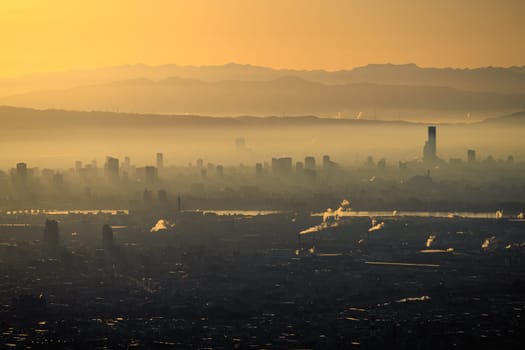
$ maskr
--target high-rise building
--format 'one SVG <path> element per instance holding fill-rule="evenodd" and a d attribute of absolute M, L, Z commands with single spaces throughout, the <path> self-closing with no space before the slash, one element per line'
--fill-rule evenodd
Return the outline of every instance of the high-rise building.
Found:
<path fill-rule="evenodd" d="M 156 163 L 158 171 L 161 172 L 163 170 L 164 166 L 164 162 L 163 153 L 157 153 L 156 156 Z"/>
<path fill-rule="evenodd" d="M 323 169 L 325 170 L 329 170 L 333 169 L 337 167 L 337 163 L 331 160 L 329 155 L 324 155 L 322 159 L 323 161 Z"/>
<path fill-rule="evenodd" d="M 106 176 L 109 181 L 118 181 L 119 177 L 119 159 L 108 156 L 106 159 L 105 168 L 105 172 Z"/>
<path fill-rule="evenodd" d="M 22 162 L 16 164 L 16 176 L 17 182 L 18 182 L 23 185 L 25 185 L 27 182 L 28 173 L 27 164 Z"/>
<path fill-rule="evenodd" d="M 304 162 L 304 168 L 308 170 L 315 170 L 316 168 L 316 162 L 315 157 L 311 156 L 306 156 Z"/>
<path fill-rule="evenodd" d="M 123 172 L 127 172 L 128 174 L 129 175 L 131 171 L 131 163 L 129 155 L 124 158 L 124 162 L 122 164 L 121 169 Z"/>
<path fill-rule="evenodd" d="M 475 162 L 476 160 L 476 151 L 472 149 L 469 149 L 467 152 L 467 159 L 469 163 Z"/>
<path fill-rule="evenodd" d="M 263 165 L 260 163 L 256 163 L 255 169 L 256 177 L 261 177 L 263 174 Z"/>
<path fill-rule="evenodd" d="M 434 126 L 429 126 L 428 129 L 428 137 L 426 142 L 425 143 L 423 153 L 423 160 L 427 162 L 435 162 L 437 159 L 437 152 L 436 127 Z"/>

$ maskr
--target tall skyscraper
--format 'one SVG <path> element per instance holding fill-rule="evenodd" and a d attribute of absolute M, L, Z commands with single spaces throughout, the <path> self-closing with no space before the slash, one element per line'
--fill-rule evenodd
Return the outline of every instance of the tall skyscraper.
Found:
<path fill-rule="evenodd" d="M 119 159 L 108 156 L 106 159 L 105 169 L 105 173 L 108 180 L 111 181 L 118 181 L 119 177 Z"/>
<path fill-rule="evenodd" d="M 469 163 L 475 162 L 476 160 L 476 151 L 472 149 L 469 149 L 467 152 L 467 158 Z"/>
<path fill-rule="evenodd" d="M 156 162 L 158 171 L 161 172 L 163 170 L 164 166 L 164 162 L 163 153 L 157 153 L 156 156 Z"/>
<path fill-rule="evenodd" d="M 436 133 L 436 127 L 434 126 L 429 126 L 428 129 L 428 137 L 426 142 L 425 143 L 423 153 L 423 160 L 427 162 L 435 162 L 437 159 L 437 154 Z"/>
<path fill-rule="evenodd" d="M 121 170 L 124 172 L 127 172 L 129 175 L 131 171 L 131 163 L 129 155 L 124 158 L 124 161 L 121 166 Z"/>
<path fill-rule="evenodd" d="M 257 177 L 261 177 L 263 174 L 263 165 L 260 163 L 256 163 L 255 169 L 255 173 Z"/>
<path fill-rule="evenodd" d="M 333 168 L 335 164 L 336 163 L 332 162 L 329 155 L 324 155 L 322 158 L 323 163 L 322 164 L 324 170 L 329 170 Z"/>
<path fill-rule="evenodd" d="M 316 168 L 316 162 L 315 157 L 311 156 L 306 156 L 304 162 L 304 168 L 308 170 L 315 170 Z"/>
<path fill-rule="evenodd" d="M 16 166 L 16 174 L 17 182 L 22 185 L 25 185 L 27 181 L 28 173 L 27 164 L 25 163 L 17 163 Z"/>

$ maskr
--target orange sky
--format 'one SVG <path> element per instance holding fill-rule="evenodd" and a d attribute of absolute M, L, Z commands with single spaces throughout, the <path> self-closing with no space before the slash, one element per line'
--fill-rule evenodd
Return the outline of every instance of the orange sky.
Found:
<path fill-rule="evenodd" d="M 7 0 L 0 2 L 0 76 L 10 76 L 43 71 L 89 68 L 130 63 L 163 64 L 170 63 L 194 65 L 221 64 L 229 62 L 247 63 L 282 68 L 326 69 L 330 70 L 350 68 L 371 63 L 403 63 L 414 62 L 422 66 L 449 66 L 460 67 L 525 65 L 525 1 L 521 0 L 296 0 L 76 0 Z"/>

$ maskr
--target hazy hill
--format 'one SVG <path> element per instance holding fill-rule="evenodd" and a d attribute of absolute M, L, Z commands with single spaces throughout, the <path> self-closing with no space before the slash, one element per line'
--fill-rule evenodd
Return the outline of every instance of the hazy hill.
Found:
<path fill-rule="evenodd" d="M 340 114 L 347 118 L 354 118 L 359 114 L 365 118 L 421 120 L 466 120 L 466 115 L 470 114 L 477 120 L 494 115 L 510 113 L 525 108 L 525 94 L 509 94 L 465 91 L 447 87 L 428 86 L 392 85 L 371 83 L 327 84 L 315 82 L 292 76 L 285 76 L 271 81 L 252 81 L 228 80 L 213 82 L 181 78 L 169 78 L 157 81 L 144 78 L 58 90 L 37 91 L 0 98 L 0 104 L 39 108 L 51 108 L 75 110 L 94 110 L 142 113 L 202 114 L 207 115 L 305 115 L 334 116 Z"/>
<path fill-rule="evenodd" d="M 54 109 L 45 109 L 45 110 L 7 106 L 0 106 L 0 123 L 9 127 L 1 131 L 8 133 L 15 131 L 27 130 L 60 129 L 65 130 L 69 128 L 93 129 L 130 128 L 208 128 L 223 127 L 227 128 L 244 127 L 262 127 L 266 126 L 275 127 L 286 126 L 299 127 L 303 126 L 340 125 L 420 125 L 416 123 L 402 121 L 369 120 L 363 119 L 347 119 L 325 118 L 314 116 L 296 116 L 292 117 L 280 116 L 269 116 L 263 117 L 249 116 L 227 117 L 213 117 L 201 115 L 172 115 L 123 113 L 96 111 L 77 111 Z"/>
<path fill-rule="evenodd" d="M 12 167 L 18 162 L 25 161 L 34 166 L 44 167 L 59 166 L 69 167 L 77 160 L 90 161 L 97 158 L 102 165 L 107 154 L 121 158 L 132 155 L 134 160 L 142 164 L 154 164 L 156 152 L 163 151 L 172 164 L 188 164 L 200 157 L 210 162 L 222 164 L 245 164 L 252 167 L 255 162 L 267 162 L 276 156 L 291 156 L 295 159 L 302 159 L 307 155 L 314 155 L 319 159 L 327 153 L 336 161 L 346 163 L 355 161 L 364 162 L 369 154 L 377 159 L 386 158 L 394 167 L 398 160 L 410 160 L 419 159 L 427 136 L 427 124 L 393 121 L 322 118 L 310 116 L 284 117 L 211 117 L 191 115 L 166 115 L 68 111 L 62 110 L 38 110 L 0 106 L 0 147 L 6 150 L 0 160 L 0 169 Z M 522 157 L 525 141 L 523 137 L 524 123 L 485 123 L 438 124 L 439 155 L 445 159 L 466 155 L 466 149 L 476 149 L 482 160 L 489 154 L 497 158 L 511 154 Z M 247 149 L 238 149 L 234 142 L 239 136 L 246 139 Z"/>
<path fill-rule="evenodd" d="M 512 125 L 516 126 L 520 125 L 521 126 L 525 125 L 525 111 L 521 111 L 507 115 L 499 117 L 490 118 L 484 121 L 483 123 L 487 124 Z"/>
<path fill-rule="evenodd" d="M 284 70 L 248 65 L 232 64 L 213 66 L 195 66 L 163 65 L 159 66 L 137 65 L 127 65 L 88 70 L 80 70 L 60 72 L 43 73 L 8 79 L 0 79 L 0 96 L 35 90 L 60 89 L 84 85 L 103 84 L 115 81 L 142 78 L 154 80 L 160 80 L 174 76 L 211 82 L 226 80 L 257 81 L 263 81 L 274 80 L 284 76 L 292 76 L 304 79 L 327 84 L 343 84 L 367 82 L 381 84 L 445 86 L 464 90 L 481 91 L 489 91 L 507 93 L 525 93 L 525 67 L 487 67 L 471 69 L 437 68 L 423 68 L 413 64 L 398 65 L 386 64 L 376 64 L 360 67 L 350 70 L 331 71 L 317 70 Z"/>

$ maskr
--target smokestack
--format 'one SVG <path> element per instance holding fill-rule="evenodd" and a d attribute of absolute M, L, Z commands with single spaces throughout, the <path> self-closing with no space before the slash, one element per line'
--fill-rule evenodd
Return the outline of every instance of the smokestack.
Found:
<path fill-rule="evenodd" d="M 177 198 L 177 211 L 180 212 L 181 212 L 182 207 L 181 206 L 181 198 L 179 195 Z"/>

